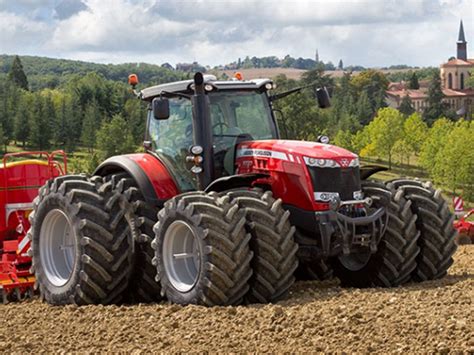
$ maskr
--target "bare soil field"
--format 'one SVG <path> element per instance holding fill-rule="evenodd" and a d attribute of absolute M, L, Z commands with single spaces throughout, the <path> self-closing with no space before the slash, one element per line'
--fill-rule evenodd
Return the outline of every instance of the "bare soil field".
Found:
<path fill-rule="evenodd" d="M 291 68 L 248 68 L 250 69 L 228 70 L 216 70 L 217 74 L 225 73 L 228 77 L 232 77 L 237 71 L 242 73 L 244 79 L 269 78 L 274 78 L 278 75 L 283 74 L 289 79 L 299 80 L 306 71 L 306 70 Z M 339 70 L 334 71 L 326 71 L 325 74 L 335 78 L 342 77 L 345 71 Z M 380 70 L 386 74 L 392 73 L 403 72 L 410 70 L 408 69 L 392 69 L 390 70 Z M 361 72 L 355 71 L 351 74 L 357 75 Z"/>
<path fill-rule="evenodd" d="M 459 247 L 455 257 L 455 263 L 448 276 L 441 280 L 390 289 L 341 289 L 336 282 L 300 282 L 295 285 L 288 299 L 277 304 L 211 308 L 162 304 L 125 306 L 52 307 L 35 300 L 19 304 L 0 305 L 0 352 L 8 353 L 95 352 L 187 352 L 191 351 L 234 352 L 313 352 L 317 351 L 374 352 L 407 352 L 474 353 L 474 245 Z"/>

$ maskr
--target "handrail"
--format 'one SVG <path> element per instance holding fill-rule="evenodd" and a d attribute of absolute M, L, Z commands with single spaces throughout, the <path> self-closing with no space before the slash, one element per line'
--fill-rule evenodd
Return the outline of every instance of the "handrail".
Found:
<path fill-rule="evenodd" d="M 53 161 L 55 161 L 54 162 L 60 171 L 62 175 L 68 174 L 67 173 L 67 155 L 65 151 L 61 150 L 56 150 L 50 153 L 48 162 Z M 60 163 L 54 160 L 55 155 L 56 156 L 61 156 L 64 169 L 65 170 L 62 169 Z"/>
<path fill-rule="evenodd" d="M 50 173 L 53 177 L 53 168 L 56 167 L 60 172 L 63 175 L 67 173 L 67 154 L 62 150 L 56 150 L 50 153 L 43 151 L 29 151 L 12 153 L 8 153 L 3 156 L 3 166 L 6 170 L 7 166 L 7 162 L 9 158 L 16 157 L 29 156 L 33 156 L 37 155 L 38 159 L 42 159 L 46 160 L 50 169 Z M 62 158 L 62 162 L 59 162 L 53 159 L 58 156 Z M 44 154 L 45 158 L 42 158 Z"/>

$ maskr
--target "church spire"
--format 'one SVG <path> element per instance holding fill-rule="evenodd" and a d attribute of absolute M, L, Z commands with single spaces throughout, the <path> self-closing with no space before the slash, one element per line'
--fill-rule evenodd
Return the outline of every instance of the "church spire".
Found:
<path fill-rule="evenodd" d="M 458 39 L 457 44 L 457 59 L 467 61 L 467 43 L 465 39 L 463 24 L 462 20 L 461 19 L 460 23 Z"/>
<path fill-rule="evenodd" d="M 460 23 L 458 39 L 458 42 L 466 42 L 464 32 L 463 23 L 461 19 Z"/>

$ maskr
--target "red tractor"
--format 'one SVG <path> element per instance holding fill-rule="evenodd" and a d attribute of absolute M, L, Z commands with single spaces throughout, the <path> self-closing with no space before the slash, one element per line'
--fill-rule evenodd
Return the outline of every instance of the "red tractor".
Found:
<path fill-rule="evenodd" d="M 232 305 L 243 303 L 278 301 L 287 295 L 297 273 L 307 278 L 324 278 L 334 275 L 345 285 L 360 287 L 393 287 L 412 281 L 422 281 L 443 277 L 452 263 L 452 256 L 455 251 L 453 217 L 441 195 L 428 183 L 411 180 L 396 180 L 385 184 L 366 180 L 382 168 L 370 166 L 360 167 L 357 155 L 328 143 L 325 137 L 316 142 L 281 140 L 272 105 L 277 99 L 302 90 L 299 88 L 273 95 L 274 83 L 269 79 L 217 81 L 215 77 L 197 73 L 193 79 L 155 86 L 137 92 L 140 99 L 149 104 L 144 146 L 145 152 L 112 157 L 100 164 L 92 178 L 81 176 L 62 176 L 51 180 L 41 188 L 30 216 L 33 264 L 37 285 L 43 299 L 52 304 L 82 304 L 168 300 L 179 304 Z M 330 105 L 326 89 L 318 89 L 316 93 L 320 108 Z M 133 86 L 138 83 L 134 75 L 129 78 Z"/>
<path fill-rule="evenodd" d="M 457 244 L 461 245 L 468 244 L 474 244 L 474 209 L 472 209 L 464 215 L 458 220 L 454 221 L 454 228 L 458 231 L 458 235 L 456 239 Z"/>
<path fill-rule="evenodd" d="M 61 150 L 50 154 L 45 152 L 29 152 L 5 154 L 3 158 L 3 164 L 0 168 L 0 297 L 4 304 L 10 300 L 20 300 L 32 294 L 35 278 L 30 272 L 31 264 L 31 258 L 27 253 L 30 246 L 30 240 L 26 235 L 30 226 L 28 217 L 33 208 L 33 199 L 38 195 L 38 190 L 47 180 L 65 174 L 67 170 L 66 156 Z M 62 164 L 54 159 L 58 156 L 62 157 Z"/>

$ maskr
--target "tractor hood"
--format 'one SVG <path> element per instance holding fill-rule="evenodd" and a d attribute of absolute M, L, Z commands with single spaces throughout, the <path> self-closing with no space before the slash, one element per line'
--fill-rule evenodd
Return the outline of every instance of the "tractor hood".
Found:
<path fill-rule="evenodd" d="M 346 167 L 354 165 L 358 165 L 357 155 L 345 149 L 332 145 L 313 142 L 290 140 L 262 140 L 258 141 L 249 141 L 239 144 L 237 150 L 237 158 L 242 157 L 264 157 L 295 162 L 300 162 L 304 161 L 307 163 L 308 158 L 319 159 L 327 159 L 332 160 L 342 167 Z"/>

